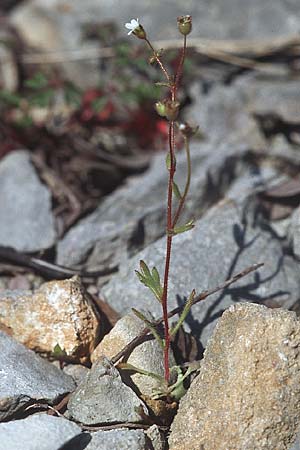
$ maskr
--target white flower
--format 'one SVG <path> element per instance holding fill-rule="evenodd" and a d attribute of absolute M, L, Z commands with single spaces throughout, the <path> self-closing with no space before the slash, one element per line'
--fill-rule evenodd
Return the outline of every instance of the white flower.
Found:
<path fill-rule="evenodd" d="M 128 32 L 128 36 L 129 35 L 135 31 L 136 29 L 140 27 L 139 21 L 138 17 L 137 19 L 131 19 L 131 21 L 130 23 L 126 23 L 125 26 L 125 27 L 131 31 Z"/>

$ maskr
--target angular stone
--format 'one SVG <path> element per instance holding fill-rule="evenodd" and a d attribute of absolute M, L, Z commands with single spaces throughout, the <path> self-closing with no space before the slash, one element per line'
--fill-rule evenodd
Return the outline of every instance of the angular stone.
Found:
<path fill-rule="evenodd" d="M 104 423 L 127 422 L 138 422 L 142 420 L 142 416 L 139 412 L 140 408 L 144 414 L 147 414 L 147 409 L 143 402 L 138 398 L 134 391 L 122 382 L 119 372 L 110 362 L 107 358 L 103 358 L 95 363 L 87 376 L 77 388 L 71 396 L 68 405 L 68 414 L 77 421 L 89 425 Z"/>
<path fill-rule="evenodd" d="M 291 308 L 298 300 L 300 293 L 299 266 L 293 259 L 284 255 L 280 241 L 275 239 L 272 232 L 258 214 L 258 205 L 253 201 L 248 200 L 244 202 L 223 201 L 209 211 L 196 225 L 192 231 L 174 237 L 169 286 L 169 310 L 184 302 L 183 301 L 195 287 L 197 293 L 217 286 L 234 274 L 255 263 L 264 262 L 264 267 L 242 279 L 224 291 L 211 296 L 194 306 L 186 319 L 186 323 L 204 347 L 216 323 L 217 319 L 228 306 L 241 300 L 255 301 L 275 307 L 281 306 Z M 161 316 L 160 306 L 148 289 L 139 282 L 134 272 L 139 266 L 139 260 L 144 260 L 150 268 L 156 266 L 161 275 L 163 272 L 165 253 L 165 237 L 150 245 L 134 257 L 122 264 L 119 272 L 101 290 L 101 296 L 114 308 L 123 315 L 133 307 L 150 311 L 157 318 Z"/>
<path fill-rule="evenodd" d="M 32 252 L 51 247 L 55 242 L 56 235 L 53 216 L 51 212 L 51 197 L 49 191 L 39 180 L 36 172 L 30 161 L 30 154 L 26 151 L 13 151 L 0 161 L 0 167 L 0 245 L 9 246 L 21 251 Z"/>
<path fill-rule="evenodd" d="M 182 441 L 189 450 L 197 450 L 202 447 L 208 450 L 242 449 L 247 450 L 288 450 L 296 437 L 300 421 L 300 324 L 294 313 L 278 309 L 272 310 L 260 305 L 244 303 L 232 306 L 223 314 L 207 347 L 198 377 L 193 382 L 185 397 L 181 401 L 178 412 L 171 427 L 171 432 L 169 440 L 170 450 L 182 450 Z"/>
<path fill-rule="evenodd" d="M 58 343 L 61 350 L 65 351 L 67 359 L 75 361 L 84 361 L 88 359 L 95 345 L 99 330 L 99 319 L 78 277 L 69 279 L 44 283 L 38 290 L 33 293 L 26 291 L 3 291 L 0 295 L 0 323 L 9 329 L 12 336 L 16 338 L 21 343 L 34 350 L 48 355 L 52 353 Z"/>
<path fill-rule="evenodd" d="M 74 390 L 75 384 L 72 379 L 47 361 L 41 358 L 33 352 L 29 350 L 4 333 L 0 331 L 0 421 L 6 420 L 12 417 L 17 412 L 33 401 L 43 400 L 52 404 L 65 394 Z"/>
<path fill-rule="evenodd" d="M 120 319 L 109 333 L 103 339 L 94 351 L 91 358 L 92 362 L 96 362 L 100 357 L 104 355 L 110 359 L 114 356 L 142 331 L 145 326 L 144 322 L 133 314 L 128 314 Z M 127 362 L 139 368 L 149 372 L 155 373 L 163 377 L 164 375 L 163 351 L 159 344 L 156 340 L 152 340 L 143 343 L 134 349 L 127 360 Z M 154 390 L 161 388 L 159 381 L 151 377 L 143 375 L 137 373 L 131 376 L 132 380 L 142 394 L 151 396 Z M 170 366 L 175 365 L 174 355 L 170 354 Z M 149 315 L 145 314 L 150 319 Z"/>
<path fill-rule="evenodd" d="M 89 368 L 83 365 L 77 364 L 68 364 L 63 368 L 63 372 L 72 377 L 76 384 L 77 385 L 79 385 L 82 380 L 86 377 L 89 372 Z"/>
<path fill-rule="evenodd" d="M 0 450 L 58 450 L 73 437 L 81 434 L 81 428 L 76 424 L 61 417 L 55 417 L 44 414 L 36 414 L 20 420 L 0 424 Z"/>
<path fill-rule="evenodd" d="M 91 441 L 86 448 L 86 450 L 128 450 L 143 450 L 150 449 L 146 443 L 146 438 L 142 430 L 116 429 L 117 430 L 105 431 L 100 431 L 93 433 Z"/>

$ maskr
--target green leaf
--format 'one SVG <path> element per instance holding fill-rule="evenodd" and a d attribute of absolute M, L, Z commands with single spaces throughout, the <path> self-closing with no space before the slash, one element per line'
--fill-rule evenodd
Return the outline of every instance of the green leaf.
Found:
<path fill-rule="evenodd" d="M 178 186 L 175 182 L 174 180 L 172 186 L 172 187 L 174 195 L 175 195 L 178 200 L 181 200 L 182 196 L 181 194 Z"/>
<path fill-rule="evenodd" d="M 29 100 L 29 104 L 33 106 L 38 106 L 44 108 L 48 107 L 54 95 L 54 93 L 53 89 L 47 89 L 47 90 L 35 93 L 34 95 L 30 96 Z"/>
<path fill-rule="evenodd" d="M 40 72 L 37 72 L 33 77 L 25 81 L 24 85 L 29 88 L 36 90 L 44 88 L 48 85 L 48 81 L 44 74 Z"/>
<path fill-rule="evenodd" d="M 184 308 L 180 316 L 178 321 L 174 327 L 170 330 L 170 335 L 173 336 L 177 333 L 180 327 L 183 323 L 187 316 L 194 302 L 194 300 L 196 293 L 195 288 L 191 293 L 188 299 L 185 304 Z"/>
<path fill-rule="evenodd" d="M 194 220 L 195 219 L 192 219 L 184 225 L 176 227 L 174 227 L 174 229 L 170 231 L 170 234 L 175 235 L 183 233 L 190 230 L 194 228 L 195 225 Z"/>
<path fill-rule="evenodd" d="M 67 354 L 65 350 L 61 348 L 59 344 L 57 343 L 54 347 L 52 353 L 53 356 L 57 358 L 61 358 L 67 356 Z"/>
<path fill-rule="evenodd" d="M 21 128 L 28 128 L 32 126 L 33 124 L 33 119 L 28 115 L 24 115 L 23 117 L 19 119 L 15 122 L 17 126 L 19 126 Z"/>
<path fill-rule="evenodd" d="M 164 342 L 158 333 L 153 323 L 144 316 L 141 312 L 134 308 L 132 308 L 132 312 L 141 320 L 145 323 L 145 325 L 149 328 L 151 332 L 158 342 L 162 349 L 164 349 Z"/>
<path fill-rule="evenodd" d="M 166 166 L 168 171 L 170 171 L 171 165 L 171 159 L 170 152 L 168 152 L 166 158 Z M 174 165 L 176 168 L 176 158 L 174 154 L 173 157 Z"/>
<path fill-rule="evenodd" d="M 155 82 L 155 85 L 161 87 L 166 87 L 170 88 L 173 87 L 169 84 L 171 83 L 164 82 Z"/>
<path fill-rule="evenodd" d="M 65 100 L 68 105 L 73 105 L 78 108 L 80 107 L 81 103 L 82 94 L 80 90 L 72 84 L 71 83 L 67 83 L 64 87 L 64 96 Z"/>
<path fill-rule="evenodd" d="M 91 106 L 94 112 L 98 113 L 101 112 L 106 105 L 108 100 L 106 96 L 104 96 L 100 98 L 97 98 L 91 102 Z"/>
<path fill-rule="evenodd" d="M 148 376 L 160 381 L 160 382 L 164 383 L 164 377 L 161 376 L 155 373 L 146 371 L 146 370 L 141 369 L 129 363 L 120 363 L 117 365 L 118 369 L 124 370 L 128 370 L 136 372 L 143 375 Z"/>
<path fill-rule="evenodd" d="M 159 274 L 156 268 L 154 266 L 151 274 L 150 270 L 147 265 L 142 259 L 140 262 L 140 271 L 135 271 L 139 279 L 144 285 L 150 289 L 155 296 L 158 301 L 161 302 L 162 292 L 163 294 L 163 289 L 161 285 L 160 280 Z"/>
<path fill-rule="evenodd" d="M 170 171 L 171 165 L 171 157 L 169 152 L 168 151 L 166 158 L 166 166 L 168 171 Z"/>
<path fill-rule="evenodd" d="M 10 92 L 6 90 L 0 90 L 0 102 L 1 100 L 5 103 L 10 106 L 19 106 L 19 105 L 21 101 L 21 97 L 18 95 Z"/>

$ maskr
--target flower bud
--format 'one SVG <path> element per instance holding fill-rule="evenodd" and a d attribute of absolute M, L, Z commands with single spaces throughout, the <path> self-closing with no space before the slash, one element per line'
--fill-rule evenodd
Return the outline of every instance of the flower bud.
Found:
<path fill-rule="evenodd" d="M 180 103 L 178 101 L 174 101 L 169 99 L 167 99 L 164 101 L 165 109 L 165 117 L 170 121 L 174 121 L 177 119 L 180 107 Z"/>
<path fill-rule="evenodd" d="M 181 132 L 183 136 L 189 138 L 196 134 L 199 129 L 199 126 L 192 126 L 185 122 L 186 123 L 181 123 L 178 127 L 179 131 Z"/>
<path fill-rule="evenodd" d="M 170 99 L 163 99 L 165 100 L 156 103 L 155 106 L 157 112 L 160 116 L 165 117 L 170 121 L 175 121 L 178 115 L 180 107 L 180 103 L 178 101 L 174 101 Z"/>
<path fill-rule="evenodd" d="M 146 33 L 142 25 L 138 25 L 140 26 L 138 27 L 133 30 L 133 34 L 140 39 L 146 39 Z"/>
<path fill-rule="evenodd" d="M 155 103 L 156 112 L 162 117 L 166 117 L 166 108 L 164 102 L 158 101 L 160 102 Z"/>
<path fill-rule="evenodd" d="M 191 32 L 192 28 L 192 18 L 190 15 L 186 15 L 184 16 L 179 16 L 177 19 L 178 28 L 181 34 L 186 35 L 187 35 Z"/>

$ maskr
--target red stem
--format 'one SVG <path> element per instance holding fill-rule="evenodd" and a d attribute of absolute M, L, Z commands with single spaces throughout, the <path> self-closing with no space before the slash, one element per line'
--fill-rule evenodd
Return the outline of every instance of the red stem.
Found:
<path fill-rule="evenodd" d="M 167 242 L 166 255 L 164 277 L 164 281 L 162 299 L 162 304 L 164 324 L 165 336 L 164 358 L 165 378 L 166 382 L 170 381 L 169 380 L 169 360 L 170 338 L 168 316 L 168 307 L 167 303 L 168 297 L 168 283 L 170 267 L 172 240 L 173 237 L 171 233 L 172 229 L 172 202 L 173 184 L 173 180 L 175 172 L 175 158 L 174 151 L 175 153 L 174 142 L 174 123 L 172 120 L 169 125 L 169 140 L 170 162 L 168 185 L 167 212 Z M 172 98 L 174 94 L 172 91 Z"/>
<path fill-rule="evenodd" d="M 171 258 L 171 254 L 173 234 L 172 233 L 173 229 L 172 208 L 173 182 L 176 168 L 175 165 L 175 122 L 170 120 L 168 133 L 169 141 L 170 165 L 168 183 L 167 210 L 167 235 L 166 254 L 164 274 L 164 280 L 162 298 L 162 304 L 164 328 L 165 339 L 164 352 L 164 366 L 166 383 L 169 383 L 170 373 L 169 362 L 170 340 L 168 308 L 168 284 Z M 158 56 L 149 40 L 145 39 L 150 48 L 151 49 L 156 60 L 169 83 L 172 101 L 176 101 L 176 92 L 178 88 L 182 74 L 183 67 L 186 51 L 186 36 L 184 36 L 184 42 L 180 60 L 173 84 L 167 70 Z"/>

